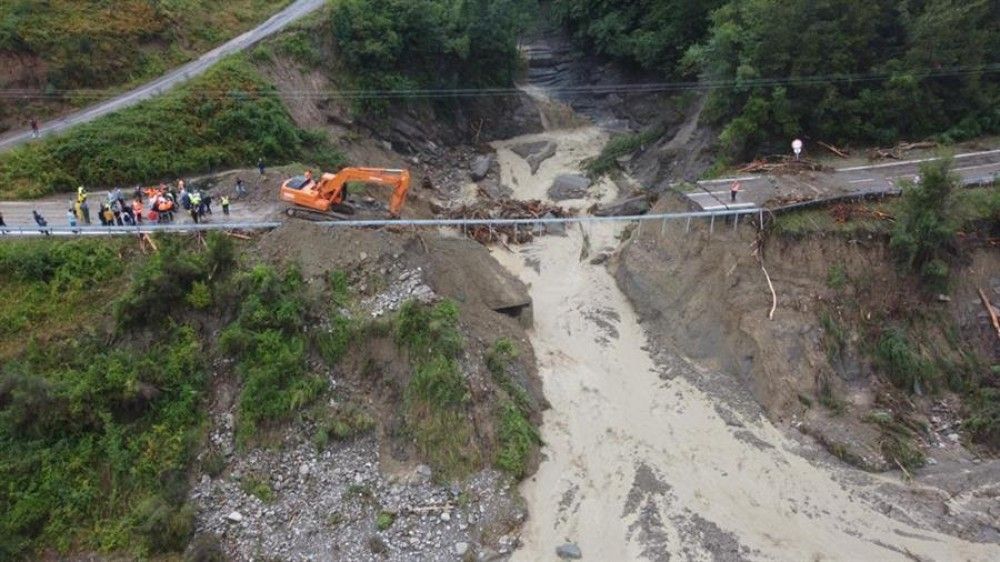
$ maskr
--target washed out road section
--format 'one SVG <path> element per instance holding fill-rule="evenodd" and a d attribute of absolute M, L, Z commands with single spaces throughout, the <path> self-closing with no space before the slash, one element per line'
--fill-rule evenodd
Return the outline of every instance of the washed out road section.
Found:
<path fill-rule="evenodd" d="M 587 560 L 1000 560 L 1000 545 L 974 543 L 898 521 L 883 514 L 847 483 L 843 468 L 803 459 L 800 446 L 761 416 L 747 414 L 694 382 L 711 374 L 673 352 L 655 354 L 632 306 L 605 267 L 590 260 L 617 247 L 623 227 L 617 223 L 568 226 L 564 234 L 549 234 L 523 246 L 493 248 L 494 257 L 530 287 L 535 322 L 529 334 L 549 404 L 541 430 L 544 457 L 537 472 L 521 486 L 529 513 L 514 560 L 554 560 L 557 547 L 568 542 L 578 546 Z M 579 174 L 584 161 L 599 153 L 608 136 L 590 127 L 545 132 L 496 144 L 502 179 L 518 199 L 543 198 L 553 178 L 561 174 Z M 535 172 L 510 147 L 550 140 L 558 148 Z M 562 202 L 581 209 L 615 195 L 606 183 L 588 192 L 585 200 Z"/>

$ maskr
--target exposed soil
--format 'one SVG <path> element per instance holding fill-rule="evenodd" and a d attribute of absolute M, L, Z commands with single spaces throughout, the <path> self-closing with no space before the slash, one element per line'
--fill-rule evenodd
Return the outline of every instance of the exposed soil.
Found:
<path fill-rule="evenodd" d="M 613 264 L 618 283 L 636 306 L 655 346 L 666 354 L 679 349 L 699 364 L 731 375 L 721 385 L 747 393 L 779 427 L 797 428 L 843 459 L 869 470 L 895 470 L 898 466 L 882 449 L 883 433 L 865 418 L 875 409 L 892 409 L 886 398 L 899 394 L 873 376 L 870 360 L 858 352 L 860 342 L 849 340 L 833 362 L 827 348 L 829 336 L 820 319 L 824 313 L 846 324 L 889 311 L 912 315 L 914 310 L 955 319 L 962 328 L 962 341 L 987 343 L 985 320 L 977 317 L 974 286 L 991 287 L 1000 283 L 995 273 L 1000 270 L 995 253 L 979 251 L 955 278 L 962 279 L 949 303 L 920 300 L 916 286 L 896 273 L 883 239 L 832 237 L 791 240 L 774 239 L 764 247 L 765 262 L 779 300 L 773 321 L 767 319 L 772 303 L 765 277 L 752 254 L 756 231 L 751 227 L 734 228 L 719 221 L 710 235 L 708 223 L 694 223 L 686 235 L 684 222 L 634 233 Z M 939 487 L 965 498 L 998 496 L 993 484 L 1000 475 L 1000 461 L 983 459 L 977 450 L 966 450 L 960 423 L 960 401 L 946 392 L 936 397 L 914 397 L 906 411 L 929 429 L 915 437 L 916 445 L 925 449 L 930 465 L 913 473 L 916 484 L 928 493 L 918 493 L 893 478 L 880 481 L 879 490 L 890 495 L 906 507 L 905 521 L 922 520 L 926 526 L 972 540 L 995 542 L 1000 536 L 991 509 L 978 504 L 961 510 L 945 508 L 945 494 L 930 491 Z M 839 266 L 857 281 L 838 291 L 830 287 L 831 266 Z M 855 472 L 850 480 L 871 483 L 869 478 Z M 835 404 L 822 404 L 823 393 L 829 392 Z M 675 205 L 664 199 L 657 209 L 668 210 Z"/>

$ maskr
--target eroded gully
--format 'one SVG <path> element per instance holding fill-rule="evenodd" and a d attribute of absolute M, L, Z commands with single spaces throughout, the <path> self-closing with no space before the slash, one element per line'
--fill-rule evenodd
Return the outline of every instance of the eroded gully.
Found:
<path fill-rule="evenodd" d="M 700 369 L 677 356 L 652 355 L 634 310 L 604 266 L 589 263 L 595 252 L 616 247 L 622 226 L 602 225 L 569 228 L 564 236 L 549 235 L 512 250 L 497 247 L 492 253 L 502 264 L 530 286 L 535 322 L 530 336 L 537 355 L 546 398 L 550 403 L 541 429 L 544 458 L 537 473 L 521 485 L 529 513 L 515 560 L 554 560 L 557 545 L 575 542 L 588 560 L 728 560 L 751 559 L 798 560 L 1000 560 L 1000 547 L 974 543 L 908 525 L 887 517 L 837 479 L 837 468 L 814 464 L 795 453 L 796 445 L 763 418 L 742 415 L 719 406 L 723 398 L 705 393 L 690 382 Z M 581 161 L 598 153 L 608 137 L 598 127 L 586 125 L 496 143 L 503 181 L 519 199 L 540 199 L 559 173 L 580 173 Z M 537 140 L 555 141 L 558 150 L 533 176 L 526 162 L 510 150 L 511 145 Z M 593 189 L 589 200 L 563 202 L 584 209 L 596 199 L 614 198 L 615 186 L 604 182 Z"/>

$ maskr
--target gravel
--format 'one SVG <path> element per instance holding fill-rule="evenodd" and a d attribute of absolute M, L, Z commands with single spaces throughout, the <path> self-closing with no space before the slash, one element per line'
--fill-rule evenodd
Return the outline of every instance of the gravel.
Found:
<path fill-rule="evenodd" d="M 216 479 L 202 474 L 189 493 L 192 505 L 196 507 L 196 535 L 215 535 L 231 560 L 274 558 L 285 560 L 455 560 L 457 555 L 496 553 L 504 558 L 518 546 L 516 531 L 526 516 L 509 477 L 493 470 L 479 472 L 463 482 L 435 483 L 432 469 L 424 464 L 400 469 L 390 476 L 382 473 L 381 446 L 374 435 L 347 442 L 336 442 L 319 452 L 309 440 L 315 428 L 303 421 L 291 424 L 278 445 L 231 455 L 224 470 Z M 215 449 L 233 442 L 233 414 L 226 412 L 214 414 L 210 442 Z M 267 502 L 250 493 L 249 481 L 269 487 L 274 497 Z M 394 516 L 391 526 L 379 531 L 376 521 L 381 512 Z"/>

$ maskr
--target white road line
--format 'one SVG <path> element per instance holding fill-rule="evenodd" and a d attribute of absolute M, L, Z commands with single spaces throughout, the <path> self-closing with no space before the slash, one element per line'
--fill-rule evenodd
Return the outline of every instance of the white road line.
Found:
<path fill-rule="evenodd" d="M 703 211 L 711 211 L 725 209 L 734 209 L 751 208 L 755 208 L 758 206 L 754 203 L 733 203 L 731 204 L 727 204 L 711 206 L 707 206 L 703 207 Z"/>
<path fill-rule="evenodd" d="M 852 180 L 848 182 L 852 184 L 863 183 L 873 182 L 877 180 L 873 179 L 870 178 L 868 179 Z"/>
<path fill-rule="evenodd" d="M 706 191 L 698 192 L 688 192 L 689 197 L 702 196 L 708 196 L 715 197 L 721 195 L 727 195 L 731 192 L 728 190 L 723 191 L 718 191 L 710 192 Z"/>
<path fill-rule="evenodd" d="M 761 176 L 744 176 L 746 177 L 730 178 L 726 178 L 710 180 L 703 180 L 698 182 L 698 184 L 702 184 L 729 183 L 737 181 L 741 181 L 741 182 L 761 179 Z"/>
<path fill-rule="evenodd" d="M 930 158 L 920 159 L 906 161 L 894 162 L 884 164 L 863 166 L 837 169 L 836 172 L 846 172 L 868 170 L 895 167 L 928 162 L 940 160 L 940 157 L 934 157 Z M 977 152 L 956 155 L 952 158 L 956 160 L 960 159 L 997 154 L 1000 154 L 1000 149 L 987 151 Z"/>
<path fill-rule="evenodd" d="M 1000 167 L 1000 163 L 989 163 L 987 164 L 957 168 L 955 168 L 954 171 L 963 171 L 981 168 L 992 167 L 997 166 L 995 167 Z"/>

